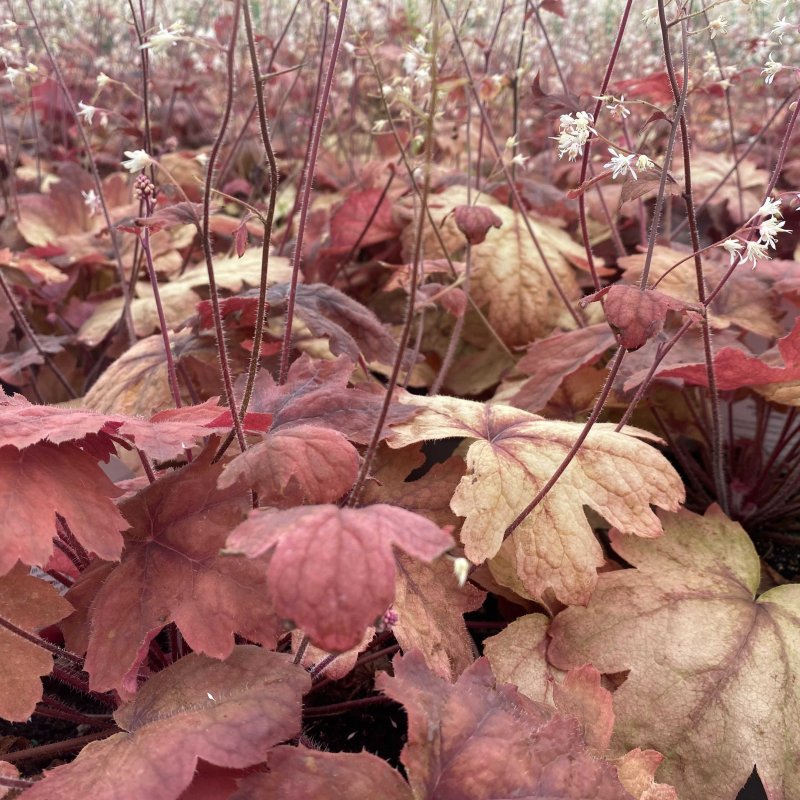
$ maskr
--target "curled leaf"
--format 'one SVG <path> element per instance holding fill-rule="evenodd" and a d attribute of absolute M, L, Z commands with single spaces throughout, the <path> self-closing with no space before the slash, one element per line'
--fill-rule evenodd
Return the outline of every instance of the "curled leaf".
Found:
<path fill-rule="evenodd" d="M 584 306 L 605 297 L 605 310 L 608 323 L 617 334 L 620 346 L 632 351 L 641 347 L 650 339 L 655 337 L 662 329 L 669 311 L 687 312 L 692 311 L 702 315 L 704 310 L 700 305 L 688 303 L 652 289 L 641 290 L 637 287 L 620 284 L 614 284 L 582 299 L 580 304 Z"/>
<path fill-rule="evenodd" d="M 491 208 L 481 205 L 458 205 L 453 212 L 455 221 L 458 228 L 465 236 L 470 245 L 476 245 L 485 241 L 489 229 L 502 227 L 503 221 Z"/>

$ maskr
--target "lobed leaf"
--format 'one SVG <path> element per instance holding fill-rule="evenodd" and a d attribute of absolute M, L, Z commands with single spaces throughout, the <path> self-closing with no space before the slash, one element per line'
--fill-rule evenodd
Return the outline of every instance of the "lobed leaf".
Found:
<path fill-rule="evenodd" d="M 251 511 L 248 519 L 236 527 L 228 538 L 227 551 L 255 558 L 274 549 L 267 571 L 269 595 L 277 613 L 304 630 L 313 644 L 328 652 L 343 652 L 357 645 L 367 627 L 383 615 L 394 597 L 396 571 L 393 546 L 419 559 L 431 561 L 452 546 L 451 537 L 434 523 L 401 508 L 380 504 L 356 509 L 324 505 L 301 507 L 284 510 L 258 509 Z"/>
<path fill-rule="evenodd" d="M 54 768 L 26 792 L 30 800 L 84 800 L 87 796 L 97 800 L 174 800 L 191 783 L 198 759 L 223 767 L 239 768 L 262 762 L 266 750 L 300 731 L 301 695 L 311 687 L 306 671 L 291 663 L 290 657 L 252 646 L 237 646 L 223 662 L 193 652 L 152 677 L 141 690 L 134 701 L 116 711 L 114 718 L 123 731 L 104 740 L 87 745 L 72 763 Z"/>
<path fill-rule="evenodd" d="M 416 800 L 453 800 L 465 798 L 495 798 L 524 797 L 533 800 L 587 800 L 630 800 L 609 763 L 593 758 L 587 751 L 576 720 L 558 716 L 546 706 L 533 702 L 509 685 L 497 685 L 486 660 L 476 661 L 453 685 L 428 671 L 420 654 L 413 652 L 393 660 L 394 678 L 382 673 L 375 684 L 390 697 L 404 705 L 408 716 L 408 741 L 401 754 Z"/>
<path fill-rule="evenodd" d="M 575 458 L 542 502 L 503 544 L 504 531 L 559 466 L 583 426 L 575 423 L 549 421 L 510 406 L 491 405 L 448 397 L 423 398 L 407 395 L 404 401 L 423 410 L 410 422 L 394 425 L 389 445 L 397 448 L 421 440 L 460 437 L 474 440 L 467 452 L 467 471 L 453 496 L 450 508 L 465 519 L 461 533 L 467 557 L 476 564 L 497 555 L 502 545 L 525 589 L 536 599 L 551 589 L 563 603 L 586 603 L 596 583 L 596 569 L 603 564 L 602 552 L 582 508 L 587 505 L 626 533 L 648 537 L 660 536 L 662 526 L 649 505 L 675 510 L 685 494 L 677 473 L 658 451 L 627 433 L 614 432 L 611 425 L 595 425 Z"/>
<path fill-rule="evenodd" d="M 800 710 L 800 650 L 797 633 L 800 622 L 800 586 L 781 585 L 755 598 L 760 576 L 760 561 L 745 531 L 714 506 L 702 517 L 686 512 L 663 516 L 666 534 L 658 540 L 633 539 L 612 531 L 612 547 L 635 568 L 602 574 L 587 608 L 569 607 L 554 620 L 549 658 L 562 669 L 589 662 L 607 674 L 630 670 L 627 680 L 614 692 L 615 729 L 612 746 L 619 755 L 634 747 L 652 747 L 665 755 L 663 775 L 683 800 L 734 800 L 755 765 L 770 800 L 789 800 L 800 795 L 800 729 L 796 724 Z"/>
<path fill-rule="evenodd" d="M 99 691 L 115 688 L 125 697 L 136 693 L 138 669 L 152 640 L 165 625 L 175 621 L 191 649 L 219 659 L 232 653 L 236 631 L 252 641 L 274 647 L 280 626 L 266 598 L 265 572 L 259 564 L 243 559 L 229 559 L 219 554 L 228 534 L 246 515 L 247 501 L 239 486 L 221 490 L 216 488 L 222 466 L 209 463 L 215 451 L 213 445 L 183 470 L 167 475 L 119 504 L 130 526 L 120 564 L 114 567 L 99 589 L 90 609 L 91 630 L 86 660 L 92 688 Z"/>

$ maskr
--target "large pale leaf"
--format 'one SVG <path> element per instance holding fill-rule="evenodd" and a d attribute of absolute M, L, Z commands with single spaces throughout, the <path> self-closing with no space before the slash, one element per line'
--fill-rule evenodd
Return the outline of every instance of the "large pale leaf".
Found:
<path fill-rule="evenodd" d="M 268 568 L 269 593 L 276 611 L 306 632 L 312 644 L 331 652 L 345 651 L 358 644 L 366 628 L 384 613 L 394 598 L 396 569 L 393 548 L 397 547 L 417 558 L 430 561 L 453 545 L 450 536 L 435 524 L 404 509 L 381 504 L 355 509 L 324 505 L 301 507 L 286 510 L 256 509 L 229 535 L 227 550 L 255 558 L 274 549 Z"/>
<path fill-rule="evenodd" d="M 251 646 L 238 646 L 223 663 L 192 653 L 149 679 L 134 701 L 116 711 L 115 718 L 123 732 L 86 746 L 75 761 L 50 771 L 26 793 L 31 800 L 142 800 L 174 800 L 191 783 L 198 759 L 220 766 L 240 768 L 261 762 L 270 747 L 296 734 L 300 728 L 301 695 L 310 687 L 306 671 L 292 664 L 290 657 Z"/>
<path fill-rule="evenodd" d="M 675 510 L 685 495 L 678 474 L 655 448 L 626 433 L 615 433 L 612 425 L 596 425 L 553 489 L 506 541 L 518 575 L 531 597 L 540 597 L 550 588 L 563 603 L 586 603 L 596 583 L 596 570 L 603 562 L 603 553 L 582 508 L 587 505 L 626 533 L 649 537 L 661 535 L 661 524 L 649 505 Z M 461 534 L 467 557 L 477 564 L 498 554 L 505 530 L 562 462 L 582 428 L 579 424 L 546 420 L 522 410 L 500 405 L 486 406 L 480 403 L 445 397 L 423 398 L 408 395 L 404 401 L 423 409 L 412 421 L 393 426 L 394 434 L 387 442 L 395 448 L 423 440 L 459 437 L 474 440 L 466 454 L 467 470 L 453 497 L 450 508 L 465 519 Z"/>
<path fill-rule="evenodd" d="M 792 800 L 800 795 L 800 636 L 800 586 L 782 585 L 755 598 L 760 576 L 759 558 L 743 529 L 713 507 L 703 518 L 686 512 L 664 516 L 665 537 L 649 541 L 612 533 L 613 548 L 635 568 L 603 574 L 587 608 L 569 607 L 554 620 L 549 658 L 562 669 L 590 662 L 605 673 L 631 672 L 614 695 L 616 725 L 612 745 L 619 755 L 635 747 L 653 747 L 667 757 L 660 773 L 683 800 L 733 800 L 755 766 L 771 800 Z"/>
<path fill-rule="evenodd" d="M 490 323 L 508 345 L 522 345 L 547 335 L 557 327 L 574 327 L 574 321 L 556 291 L 553 283 L 519 213 L 487 196 L 481 196 L 481 205 L 495 214 L 502 224 L 499 229 L 490 228 L 484 242 L 472 246 L 472 273 L 470 294 L 481 307 L 486 307 Z M 538 239 L 541 249 L 569 299 L 578 300 L 580 293 L 571 263 L 585 262 L 585 251 L 569 235 L 549 222 L 530 216 L 529 221 Z M 466 187 L 454 186 L 439 194 L 428 197 L 431 214 L 450 255 L 457 255 L 465 246 L 466 238 L 459 228 L 453 210 L 468 203 Z M 441 258 L 443 253 L 430 227 L 426 226 L 424 242 L 424 257 L 430 259 Z M 408 230 L 417 228 L 413 223 Z"/>

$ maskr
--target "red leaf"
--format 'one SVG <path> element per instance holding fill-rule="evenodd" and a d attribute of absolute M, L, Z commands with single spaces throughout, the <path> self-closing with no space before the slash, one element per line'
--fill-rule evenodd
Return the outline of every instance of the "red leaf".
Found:
<path fill-rule="evenodd" d="M 476 245 L 485 241 L 490 228 L 500 228 L 503 223 L 502 219 L 487 206 L 458 205 L 454 210 L 454 218 L 457 226 L 465 236 L 470 245 Z"/>
<path fill-rule="evenodd" d="M 394 597 L 396 570 L 392 547 L 396 546 L 420 560 L 431 561 L 453 545 L 450 535 L 426 519 L 403 509 L 386 505 L 376 505 L 356 509 L 319 505 L 281 511 L 258 509 L 251 511 L 248 520 L 237 527 L 228 538 L 227 550 L 254 558 L 274 549 L 268 568 L 269 593 L 277 613 L 304 630 L 313 644 L 329 652 L 342 652 L 358 644 L 367 626 L 383 615 Z"/>
<path fill-rule="evenodd" d="M 722 348 L 715 354 L 713 364 L 719 390 L 725 391 L 774 383 L 786 383 L 800 380 L 800 319 L 797 319 L 791 332 L 777 341 L 777 353 L 773 350 L 771 356 L 780 356 L 784 365 L 767 362 L 764 357 L 756 357 L 733 347 Z M 692 384 L 707 385 L 708 378 L 705 363 L 697 363 L 669 368 L 658 373 L 659 377 L 672 377 L 681 378 Z"/>
<path fill-rule="evenodd" d="M 393 219 L 391 201 L 387 198 L 381 199 L 382 189 L 367 189 L 367 190 L 351 192 L 330 217 L 330 240 L 331 246 L 349 251 L 357 242 L 363 248 L 396 238 L 402 230 Z"/>
<path fill-rule="evenodd" d="M 352 486 L 358 473 L 359 459 L 358 452 L 343 434 L 331 429 L 310 425 L 299 425 L 266 435 L 265 440 L 253 446 L 233 459 L 226 468 L 219 481 L 219 488 L 227 488 L 241 479 L 243 484 L 257 491 L 261 504 L 281 508 L 310 503 L 332 503 L 342 497 Z"/>
<path fill-rule="evenodd" d="M 556 716 L 552 709 L 527 698 L 510 685 L 497 686 L 486 658 L 478 660 L 452 685 L 428 671 L 420 654 L 413 652 L 393 660 L 394 678 L 382 672 L 375 684 L 390 697 L 404 705 L 408 716 L 408 741 L 401 755 L 416 799 L 424 800 L 461 800 L 466 797 L 477 798 L 525 797 L 531 800 L 558 798 L 562 800 L 631 800 L 616 777 L 616 770 L 609 764 L 588 754 L 576 720 Z"/>
<path fill-rule="evenodd" d="M 301 696 L 311 685 L 305 670 L 292 664 L 287 656 L 251 646 L 238 646 L 224 663 L 191 653 L 149 679 L 134 701 L 115 712 L 116 723 L 125 731 L 86 746 L 76 760 L 46 773 L 44 779 L 28 790 L 29 800 L 52 800 L 56 798 L 91 798 L 95 800 L 175 800 L 192 781 L 198 758 L 219 766 L 239 768 L 262 762 L 266 750 L 300 731 Z"/>
<path fill-rule="evenodd" d="M 618 335 L 620 346 L 632 351 L 641 347 L 650 339 L 655 337 L 662 330 L 668 311 L 685 312 L 691 310 L 702 314 L 702 307 L 682 301 L 658 291 L 649 289 L 641 291 L 638 287 L 616 283 L 580 300 L 582 306 L 598 301 L 605 296 L 605 311 L 608 323 Z"/>
<path fill-rule="evenodd" d="M 240 783 L 240 791 L 233 795 L 229 800 L 275 800 L 279 798 L 320 798 L 324 800 L 335 798 L 351 800 L 414 800 L 410 788 L 397 771 L 393 769 L 383 760 L 368 752 L 354 753 L 329 753 L 298 747 L 280 746 L 271 752 L 269 758 L 269 772 L 250 776 Z"/>
<path fill-rule="evenodd" d="M 615 87 L 615 94 L 627 95 L 635 98 L 644 97 L 656 104 L 671 103 L 674 99 L 668 76 L 665 71 L 657 71 L 640 78 L 629 79 L 616 82 Z M 676 80 L 679 90 L 682 88 L 682 75 L 676 74 Z"/>
<path fill-rule="evenodd" d="M 9 721 L 24 722 L 30 717 L 42 696 L 42 685 L 39 678 L 50 673 L 53 666 L 53 657 L 48 651 L 25 639 L 3 626 L 0 630 L 0 649 L 3 659 L 3 679 L 0 683 L 0 717 Z M 72 607 L 53 587 L 43 580 L 30 576 L 24 567 L 19 566 L 8 574 L 0 578 L 0 617 L 22 630 L 33 633 L 64 618 L 70 614 Z"/>
<path fill-rule="evenodd" d="M 114 687 L 126 696 L 135 693 L 137 671 L 151 641 L 163 627 L 174 620 L 191 648 L 217 658 L 226 658 L 233 649 L 235 631 L 249 639 L 273 647 L 279 630 L 278 622 L 264 598 L 266 591 L 264 571 L 258 563 L 218 555 L 228 533 L 244 516 L 247 503 L 239 487 L 220 491 L 215 488 L 223 465 L 210 463 L 215 450 L 212 445 L 182 471 L 165 476 L 119 505 L 131 525 L 122 559 L 100 588 L 91 608 L 91 633 L 86 660 L 92 688 L 103 691 Z"/>
<path fill-rule="evenodd" d="M 0 400 L 0 446 L 11 445 L 17 448 L 26 448 L 35 443 L 48 441 L 56 444 L 71 441 L 104 461 L 114 450 L 114 442 L 111 437 L 126 439 L 146 452 L 151 458 L 164 459 L 171 458 L 215 431 L 227 432 L 231 425 L 229 412 L 218 405 L 218 398 L 211 398 L 203 404 L 160 412 L 148 420 L 122 414 L 104 414 L 88 409 L 76 409 L 30 404 L 21 394 Z M 248 414 L 244 425 L 249 430 L 264 431 L 270 424 L 263 414 Z M 105 447 L 105 458 L 98 453 L 97 446 Z M 104 442 L 86 437 L 98 435 Z"/>
<path fill-rule="evenodd" d="M 344 355 L 333 361 L 313 360 L 305 353 L 290 366 L 286 383 L 279 387 L 267 371 L 260 372 L 257 378 L 250 408 L 254 411 L 267 412 L 273 416 L 272 432 L 280 428 L 305 424 L 328 426 L 337 430 L 356 443 L 367 444 L 371 440 L 383 403 L 383 389 L 376 391 L 369 385 L 362 384 L 352 389 L 348 389 L 348 382 L 353 370 L 353 363 Z M 410 419 L 417 411 L 399 403 L 391 403 L 381 438 L 390 435 L 389 426 Z"/>
<path fill-rule="evenodd" d="M 117 560 L 122 550 L 121 532 L 128 526 L 111 499 L 122 494 L 99 467 L 93 458 L 73 444 L 66 442 L 58 445 L 42 442 L 20 450 L 12 446 L 0 447 L 0 484 L 3 488 L 0 515 L 3 521 L 0 531 L 0 575 L 8 572 L 18 560 L 31 565 L 45 565 L 53 550 L 52 540 L 55 533 L 55 513 L 61 514 L 66 520 L 72 532 L 86 549 L 107 560 Z"/>

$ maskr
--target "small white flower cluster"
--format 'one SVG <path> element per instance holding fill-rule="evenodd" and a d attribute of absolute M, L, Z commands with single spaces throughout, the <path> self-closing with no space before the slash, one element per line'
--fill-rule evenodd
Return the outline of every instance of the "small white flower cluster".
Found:
<path fill-rule="evenodd" d="M 178 41 L 182 39 L 185 30 L 183 22 L 178 21 L 165 28 L 161 25 L 158 31 L 150 35 L 146 43 L 140 46 L 140 49 L 150 49 L 153 53 L 175 45 Z"/>
<path fill-rule="evenodd" d="M 612 179 L 629 174 L 635 180 L 639 179 L 633 166 L 634 158 L 636 161 L 636 170 L 645 171 L 654 167 L 654 163 L 646 156 L 633 154 L 624 155 L 613 148 L 609 147 L 608 150 L 612 157 L 610 161 L 603 165 L 605 169 L 612 169 Z"/>
<path fill-rule="evenodd" d="M 776 201 L 769 197 L 757 211 L 756 217 L 764 217 L 759 226 L 759 239 L 755 241 L 747 241 L 743 244 L 740 240 L 733 238 L 726 239 L 720 246 L 729 253 L 731 266 L 738 255 L 740 265 L 751 260 L 753 269 L 755 269 L 758 260 L 772 258 L 768 253 L 768 248 L 775 249 L 778 235 L 782 233 L 791 233 L 791 230 L 785 229 L 780 208 L 782 201 L 779 197 Z"/>
<path fill-rule="evenodd" d="M 574 161 L 578 156 L 583 154 L 583 149 L 591 134 L 598 133 L 591 125 L 594 121 L 593 115 L 589 112 L 579 111 L 574 116 L 569 114 L 561 115 L 560 122 L 559 137 L 553 137 L 558 143 L 558 156 L 560 160 L 566 154 L 570 161 Z"/>
<path fill-rule="evenodd" d="M 765 84 L 769 85 L 773 82 L 775 77 L 785 66 L 780 62 L 775 61 L 771 52 L 769 54 L 769 58 L 766 63 L 764 69 L 762 69 L 761 74 L 765 74 Z"/>

